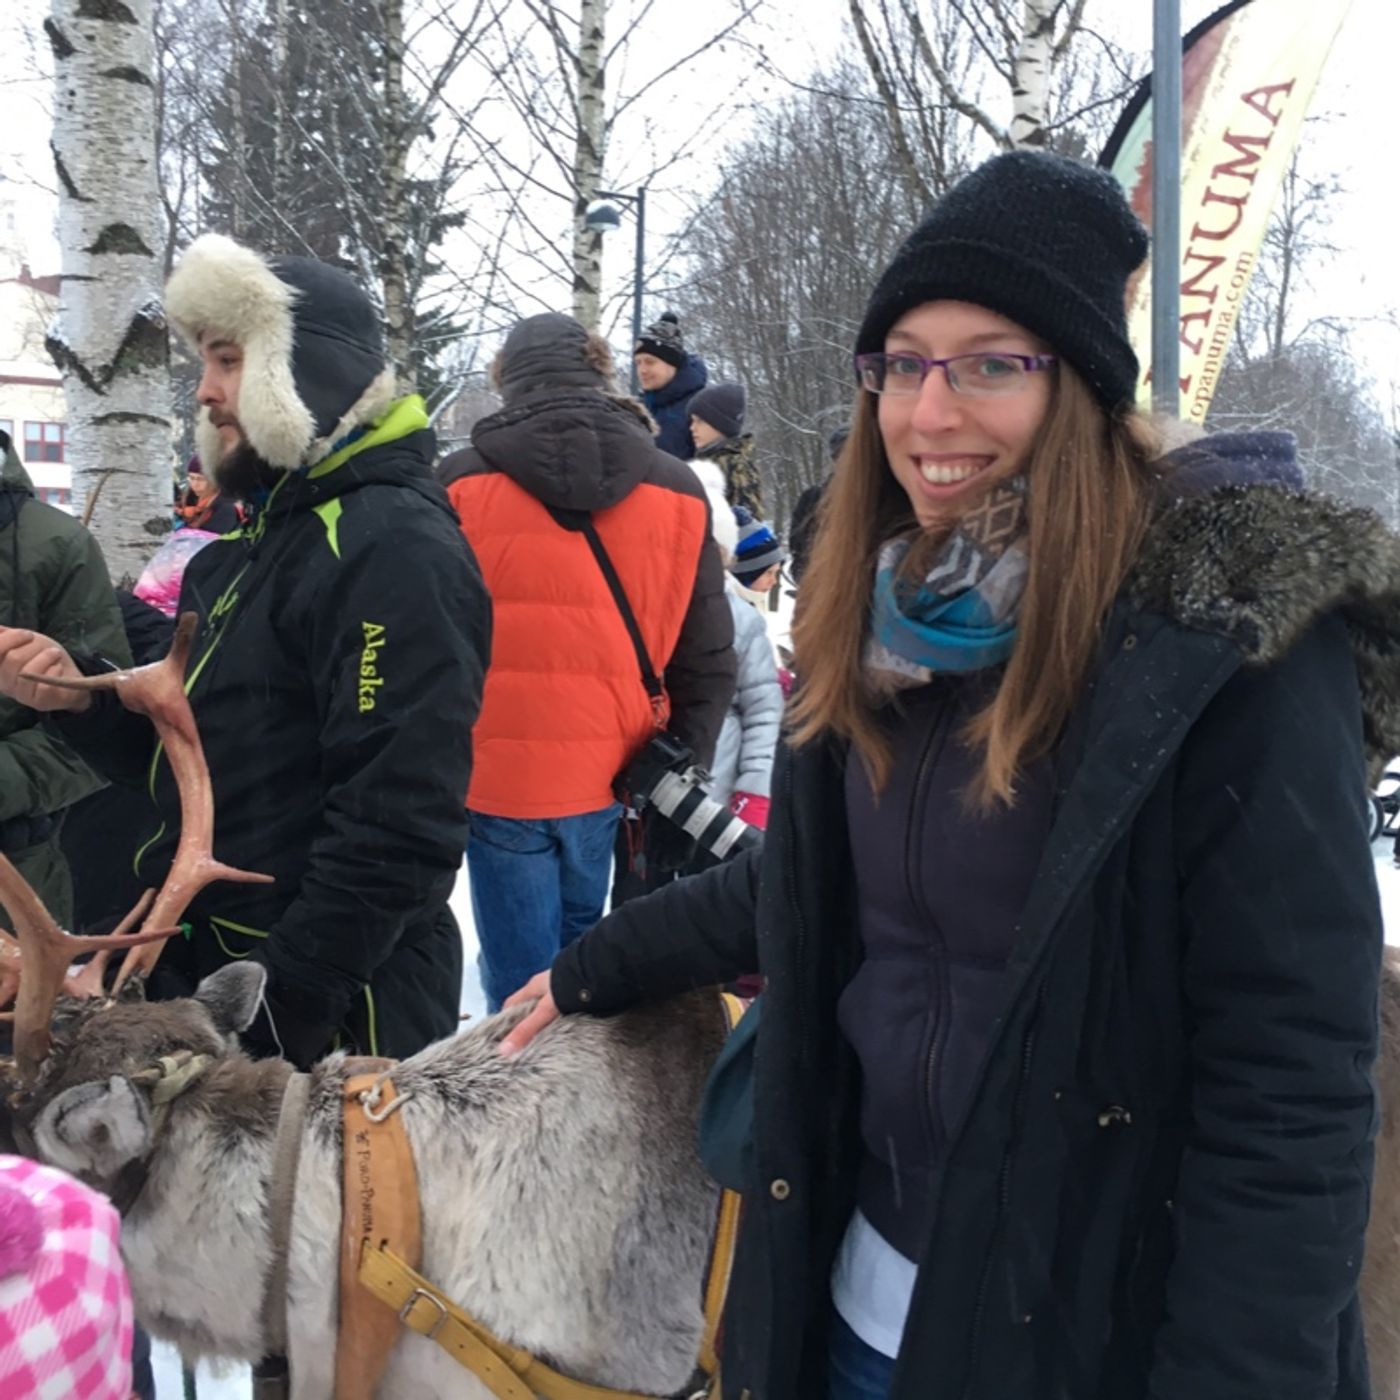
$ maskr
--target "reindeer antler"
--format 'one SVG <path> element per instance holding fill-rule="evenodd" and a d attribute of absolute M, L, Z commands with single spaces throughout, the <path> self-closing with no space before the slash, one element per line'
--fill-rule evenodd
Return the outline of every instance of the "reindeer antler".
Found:
<path fill-rule="evenodd" d="M 75 938 L 59 929 L 30 888 L 8 863 L 0 873 L 0 900 L 9 908 L 18 933 L 24 968 L 16 1003 L 16 1055 L 22 1074 L 35 1073 L 47 1050 L 49 1017 L 72 958 L 84 951 L 99 951 L 102 964 L 108 949 L 129 949 L 117 980 L 118 987 L 135 972 L 147 972 L 155 965 L 166 938 L 177 932 L 179 919 L 197 893 L 210 882 L 272 883 L 272 877 L 228 866 L 213 858 L 213 795 L 208 769 L 183 682 L 198 618 L 193 612 L 181 615 L 168 655 L 156 664 L 68 681 L 44 677 L 22 677 L 73 690 L 114 689 L 126 708 L 151 718 L 177 781 L 181 812 L 181 832 L 172 866 L 158 894 L 147 893 L 112 935 L 101 938 Z M 100 989 L 101 966 L 89 966 L 73 980 L 73 990 L 93 995 Z M 13 962 L 13 949 L 0 947 L 0 990 L 8 983 Z M 23 1036 L 28 1044 L 29 1068 L 18 1050 Z M 139 919 L 143 922 L 139 933 L 127 932 Z M 42 971 L 30 976 L 31 957 Z"/>
<path fill-rule="evenodd" d="M 127 930 L 151 903 L 149 893 L 114 933 L 97 937 L 68 935 L 50 916 L 37 895 L 8 859 L 0 854 L 0 897 L 15 927 L 18 939 L 5 938 L 4 985 L 12 990 L 16 971 L 20 973 L 15 994 L 14 1053 L 21 1076 L 30 1083 L 36 1078 L 50 1047 L 50 1016 L 74 958 L 85 952 L 96 952 L 162 941 L 179 928 L 147 929 L 134 933 Z"/>

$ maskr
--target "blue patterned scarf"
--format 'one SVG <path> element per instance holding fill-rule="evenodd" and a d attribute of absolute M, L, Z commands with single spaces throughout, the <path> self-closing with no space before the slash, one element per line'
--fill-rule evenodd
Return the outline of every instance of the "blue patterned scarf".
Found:
<path fill-rule="evenodd" d="M 1016 637 L 1018 612 L 1029 569 L 1025 546 L 1025 479 L 1017 477 L 996 488 L 962 518 L 937 551 L 923 579 L 908 579 L 902 566 L 919 535 L 918 531 L 889 540 L 880 550 L 864 664 L 873 689 L 880 695 L 926 683 L 938 672 L 970 672 L 1001 663 L 1010 655 Z"/>

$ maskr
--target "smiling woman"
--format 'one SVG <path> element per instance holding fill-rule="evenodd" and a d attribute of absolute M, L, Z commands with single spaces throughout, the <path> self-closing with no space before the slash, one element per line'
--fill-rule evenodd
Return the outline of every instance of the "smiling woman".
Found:
<path fill-rule="evenodd" d="M 752 1172 L 725 1329 L 724 1390 L 778 1400 L 1001 1400 L 1016 1397 L 1362 1400 L 1369 1394 L 1357 1292 L 1370 1188 L 1380 917 L 1360 801 L 1365 764 L 1400 750 L 1400 545 L 1376 519 L 1304 492 L 1287 435 L 1215 435 L 1162 458 L 1159 432 L 1132 408 L 1138 365 L 1125 333 L 1124 290 L 1147 239 L 1110 176 L 1058 157 L 1023 150 L 992 159 L 945 195 L 877 280 L 857 341 L 854 427 L 825 503 L 793 630 L 798 677 L 764 850 L 617 910 L 557 958 L 528 1027 L 561 1012 L 609 1013 L 638 999 L 758 970 L 767 980 L 752 1062 Z"/>

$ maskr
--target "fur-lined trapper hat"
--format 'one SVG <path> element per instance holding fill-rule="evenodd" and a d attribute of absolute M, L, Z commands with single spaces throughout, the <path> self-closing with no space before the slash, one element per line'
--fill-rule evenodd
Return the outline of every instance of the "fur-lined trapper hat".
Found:
<path fill-rule="evenodd" d="M 395 398 L 395 378 L 386 361 L 380 317 L 370 300 L 347 274 L 315 259 L 299 257 L 268 258 L 221 235 L 206 234 L 192 242 L 167 282 L 165 301 L 169 318 L 197 350 L 202 339 L 226 339 L 241 347 L 244 359 L 237 415 L 248 443 L 271 466 L 291 470 L 321 460 L 348 431 L 380 418 Z M 220 459 L 217 432 L 202 409 L 196 429 L 196 449 L 207 463 Z"/>

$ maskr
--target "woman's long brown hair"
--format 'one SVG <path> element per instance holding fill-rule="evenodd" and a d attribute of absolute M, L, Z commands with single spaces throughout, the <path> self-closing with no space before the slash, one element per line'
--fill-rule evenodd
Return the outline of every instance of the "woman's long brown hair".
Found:
<path fill-rule="evenodd" d="M 1019 614 L 1015 647 L 994 697 L 969 723 L 968 739 L 983 749 L 983 765 L 971 796 L 978 807 L 1013 801 L 1018 771 L 1054 746 L 1086 679 L 1107 615 L 1139 548 L 1150 510 L 1157 439 L 1149 421 L 1133 412 L 1117 418 L 1106 413 L 1073 368 L 1061 362 L 1049 410 L 1027 461 L 1029 575 Z M 884 787 L 891 761 L 890 747 L 862 664 L 878 551 L 889 538 L 917 528 L 907 497 L 889 468 L 879 432 L 873 394 L 859 394 L 851 433 L 822 506 L 811 561 L 804 578 L 793 633 L 796 669 L 802 680 L 789 711 L 790 738 L 799 746 L 829 734 L 851 741 L 878 787 Z"/>

